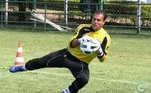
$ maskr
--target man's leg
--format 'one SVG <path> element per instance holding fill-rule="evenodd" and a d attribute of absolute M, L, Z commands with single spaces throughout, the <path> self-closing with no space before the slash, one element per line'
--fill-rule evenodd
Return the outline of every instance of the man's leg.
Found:
<path fill-rule="evenodd" d="M 82 88 L 88 83 L 89 79 L 89 71 L 88 64 L 85 63 L 78 60 L 73 60 L 75 59 L 70 57 L 70 59 L 68 61 L 68 66 L 67 66 L 70 70 L 75 78 L 75 79 L 72 83 L 68 88 L 70 92 L 68 93 L 78 93 L 78 91 Z"/>
<path fill-rule="evenodd" d="M 88 83 L 89 79 L 89 74 L 88 70 L 85 70 L 81 72 L 76 76 L 74 77 L 76 78 L 75 81 L 74 80 L 70 86 L 69 87 L 69 91 L 70 89 L 71 93 L 78 93 L 78 91 L 82 88 Z"/>
<path fill-rule="evenodd" d="M 40 58 L 36 58 L 28 61 L 25 65 L 18 66 L 14 66 L 10 67 L 9 71 L 12 72 L 18 72 L 28 70 L 32 70 L 48 67 L 65 67 L 66 65 L 64 61 L 66 56 L 65 55 L 67 51 L 67 49 L 61 49 L 63 50 L 59 50 L 51 53 L 47 55 Z"/>

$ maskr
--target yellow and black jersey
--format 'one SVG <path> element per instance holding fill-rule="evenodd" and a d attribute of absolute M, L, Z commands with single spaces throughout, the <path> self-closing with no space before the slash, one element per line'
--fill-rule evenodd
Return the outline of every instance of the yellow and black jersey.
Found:
<path fill-rule="evenodd" d="M 87 35 L 91 37 L 100 41 L 101 42 L 101 46 L 104 52 L 104 55 L 102 57 L 98 57 L 98 60 L 99 58 L 100 62 L 103 62 L 107 55 L 110 45 L 111 42 L 110 37 L 106 31 L 102 28 L 96 31 L 93 30 L 91 26 L 91 24 L 80 24 L 82 25 L 78 26 L 73 36 L 71 37 L 68 47 L 69 52 L 74 56 L 80 60 L 85 62 L 89 64 L 97 55 L 97 53 L 95 52 L 90 55 L 88 55 L 82 54 L 84 53 L 80 50 L 80 46 L 74 47 L 74 49 L 71 45 L 72 40 L 80 38 L 85 35 Z"/>

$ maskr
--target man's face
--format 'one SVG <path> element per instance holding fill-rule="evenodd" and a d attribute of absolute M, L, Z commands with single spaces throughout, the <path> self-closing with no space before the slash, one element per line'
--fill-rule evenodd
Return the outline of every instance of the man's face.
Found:
<path fill-rule="evenodd" d="M 94 14 L 94 15 L 92 19 L 92 26 L 93 30 L 97 30 L 101 28 L 102 28 L 105 23 L 104 19 L 104 15 L 100 13 L 101 14 Z"/>

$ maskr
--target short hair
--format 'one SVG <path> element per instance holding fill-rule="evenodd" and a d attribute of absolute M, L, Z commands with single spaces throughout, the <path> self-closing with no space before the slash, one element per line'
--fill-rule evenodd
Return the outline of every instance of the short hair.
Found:
<path fill-rule="evenodd" d="M 103 14 L 104 16 L 104 20 L 106 20 L 107 16 L 106 12 L 102 10 L 99 10 L 95 12 L 94 15 L 99 14 Z"/>

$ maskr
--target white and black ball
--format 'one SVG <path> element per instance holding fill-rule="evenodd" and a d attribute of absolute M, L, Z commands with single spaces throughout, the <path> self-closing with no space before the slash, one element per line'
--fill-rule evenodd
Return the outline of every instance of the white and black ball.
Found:
<path fill-rule="evenodd" d="M 97 42 L 97 44 L 93 42 L 89 41 L 86 41 L 82 43 L 81 42 L 80 47 L 81 50 L 84 54 L 89 55 L 91 54 L 96 51 L 93 51 L 97 49 L 95 48 L 98 48 L 100 45 L 99 46 Z"/>

